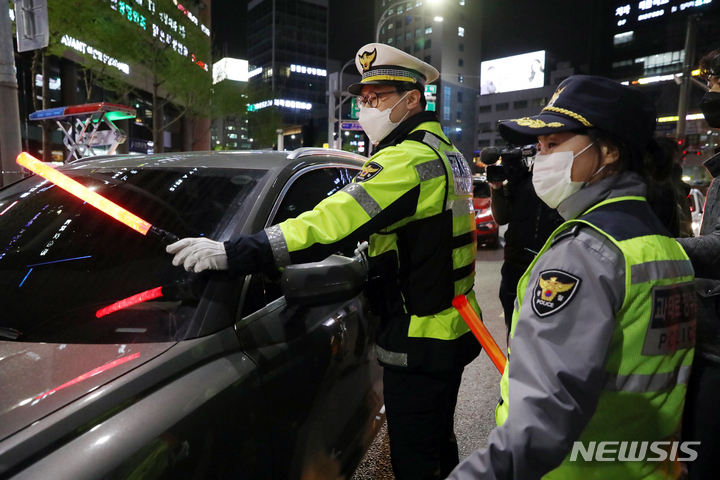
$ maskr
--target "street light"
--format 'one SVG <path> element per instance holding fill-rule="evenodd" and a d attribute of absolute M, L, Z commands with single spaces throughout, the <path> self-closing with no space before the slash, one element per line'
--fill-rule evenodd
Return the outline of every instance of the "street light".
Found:
<path fill-rule="evenodd" d="M 396 7 L 396 5 L 392 5 L 385 10 L 381 16 L 376 28 L 376 38 L 375 42 L 380 44 L 380 37 L 381 29 L 385 22 L 389 19 L 390 15 L 387 14 Z M 435 16 L 433 19 L 438 22 L 442 22 L 444 17 L 440 16 Z M 430 0 L 430 3 L 436 4 L 441 3 L 441 0 Z M 411 15 L 419 18 L 427 17 L 428 19 L 429 15 Z"/>
<path fill-rule="evenodd" d="M 338 82 L 338 89 L 340 97 L 338 106 L 336 107 L 337 111 L 338 125 L 338 129 L 340 132 L 340 124 L 342 121 L 342 108 L 346 100 L 351 96 L 348 92 L 344 92 L 343 87 L 343 75 L 344 71 L 347 67 L 351 65 L 355 65 L 355 60 L 353 59 L 345 63 L 341 69 L 339 73 Z M 337 149 L 341 149 L 342 143 L 342 138 L 341 136 L 336 140 L 333 141 L 338 143 L 334 145 Z M 332 124 L 333 132 L 335 128 L 335 123 L 333 120 Z M 333 111 L 333 119 L 335 113 Z"/>

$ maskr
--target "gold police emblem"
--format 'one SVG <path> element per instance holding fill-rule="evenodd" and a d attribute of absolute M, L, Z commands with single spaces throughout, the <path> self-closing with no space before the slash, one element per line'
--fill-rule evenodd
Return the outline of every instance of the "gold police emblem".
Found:
<path fill-rule="evenodd" d="M 533 310 L 537 316 L 544 317 L 556 313 L 567 305 L 572 299 L 577 291 L 581 281 L 579 278 L 566 272 L 559 270 L 548 270 L 542 272 L 538 275 L 538 279 L 531 302 Z"/>
<path fill-rule="evenodd" d="M 367 72 L 372 66 L 377 57 L 377 49 L 375 49 L 371 52 L 363 52 L 363 54 L 359 56 L 360 62 L 363 69 L 363 72 Z"/>
<path fill-rule="evenodd" d="M 539 280 L 539 284 L 542 289 L 542 296 L 543 300 L 549 301 L 553 301 L 558 293 L 565 292 L 571 289 L 575 284 L 575 282 L 568 284 L 564 284 L 557 281 L 557 277 L 551 277 L 550 280 L 545 280 L 541 277 Z"/>
<path fill-rule="evenodd" d="M 379 174 L 383 169 L 381 165 L 376 162 L 371 162 L 365 165 L 364 165 L 361 171 L 357 176 L 355 180 L 357 182 L 361 182 L 369 180 Z"/>

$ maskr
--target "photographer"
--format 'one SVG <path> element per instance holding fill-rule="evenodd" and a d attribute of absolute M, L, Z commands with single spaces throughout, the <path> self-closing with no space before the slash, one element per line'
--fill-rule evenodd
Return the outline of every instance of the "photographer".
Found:
<path fill-rule="evenodd" d="M 522 156 L 523 151 L 534 156 L 534 147 L 529 146 L 522 149 L 516 149 L 514 155 L 507 151 L 501 151 L 493 147 L 486 148 L 481 155 L 483 163 L 495 163 L 504 154 L 503 163 L 499 165 L 488 165 L 487 170 L 488 181 L 491 185 L 492 211 L 495 221 L 500 225 L 508 225 L 505 235 L 504 262 L 501 271 L 501 281 L 499 291 L 499 297 L 503 307 L 507 332 L 509 334 L 518 282 L 549 236 L 563 221 L 562 217 L 538 198 L 533 188 L 531 168 L 528 167 L 527 158 Z"/>

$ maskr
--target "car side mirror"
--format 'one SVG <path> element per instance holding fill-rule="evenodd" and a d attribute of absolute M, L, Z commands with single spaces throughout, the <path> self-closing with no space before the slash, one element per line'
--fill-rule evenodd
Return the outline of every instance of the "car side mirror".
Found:
<path fill-rule="evenodd" d="M 361 293 L 365 285 L 367 273 L 364 266 L 359 262 L 343 256 L 332 255 L 322 261 L 310 263 L 291 265 L 285 267 L 281 281 L 281 286 L 288 304 L 305 305 L 320 305 L 348 300 Z"/>

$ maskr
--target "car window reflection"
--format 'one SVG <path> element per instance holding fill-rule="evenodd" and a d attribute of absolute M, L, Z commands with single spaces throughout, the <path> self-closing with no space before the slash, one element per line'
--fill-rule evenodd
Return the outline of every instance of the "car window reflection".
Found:
<path fill-rule="evenodd" d="M 189 274 L 173 265 L 158 239 L 142 235 L 50 183 L 38 178 L 32 178 L 3 190 L 0 195 L 0 300 L 4 308 L 0 318 L 0 327 L 14 329 L 21 333 L 18 340 L 26 342 L 98 343 L 162 342 L 180 339 L 193 317 L 209 276 Z M 71 170 L 70 177 L 149 222 L 180 236 L 207 236 L 212 238 L 226 227 L 243 202 L 266 175 L 265 170 L 201 169 L 188 167 L 167 169 Z M 98 312 L 117 304 L 121 306 L 98 316 Z M 161 294 L 150 298 L 151 290 Z"/>

